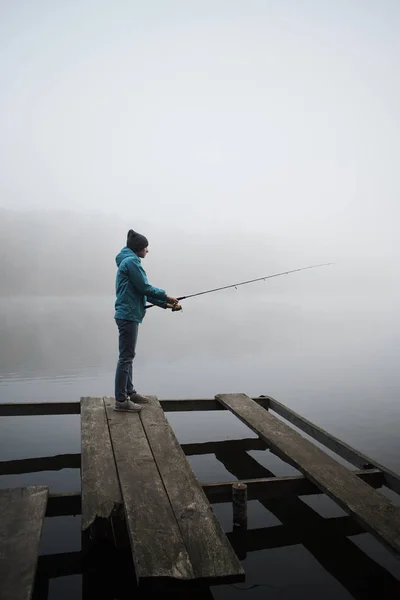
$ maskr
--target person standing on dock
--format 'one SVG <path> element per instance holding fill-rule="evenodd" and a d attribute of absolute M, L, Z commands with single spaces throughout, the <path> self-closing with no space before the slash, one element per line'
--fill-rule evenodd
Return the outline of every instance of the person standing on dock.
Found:
<path fill-rule="evenodd" d="M 116 292 L 115 313 L 114 317 L 119 331 L 119 357 L 115 377 L 115 403 L 114 410 L 126 412 L 140 412 L 143 403 L 148 402 L 147 398 L 138 394 L 133 385 L 133 361 L 136 351 L 136 345 L 139 325 L 145 316 L 146 300 L 163 308 L 171 308 L 178 304 L 178 300 L 167 295 L 165 291 L 149 284 L 146 274 L 141 264 L 141 259 L 145 258 L 148 252 L 148 241 L 146 237 L 130 229 L 128 233 L 126 246 L 119 252 L 115 259 L 118 269 L 116 277 Z"/>

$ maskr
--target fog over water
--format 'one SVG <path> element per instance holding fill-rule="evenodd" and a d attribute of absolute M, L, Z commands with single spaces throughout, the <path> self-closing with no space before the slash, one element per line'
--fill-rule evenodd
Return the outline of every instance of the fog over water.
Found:
<path fill-rule="evenodd" d="M 0 402 L 77 400 L 84 395 L 112 395 L 118 340 L 114 319 L 115 256 L 124 245 L 130 227 L 149 238 L 149 254 L 143 262 L 150 282 L 175 297 L 327 261 L 335 264 L 186 300 L 182 314 L 152 308 L 140 326 L 135 371 L 137 390 L 163 398 L 195 398 L 230 392 L 269 394 L 393 470 L 400 473 L 400 372 L 399 194 L 400 84 L 399 2 L 289 0 L 283 3 L 271 0 L 182 2 L 72 1 L 67 3 L 42 1 L 0 4 Z M 357 545 L 399 580 L 398 567 L 378 544 L 367 535 L 348 538 L 351 549 L 338 546 L 338 567 L 305 542 L 251 553 L 246 560 L 249 589 L 244 592 L 234 588 L 213 590 L 215 598 L 288 598 L 297 598 L 306 589 L 308 598 L 368 598 L 363 585 L 380 593 L 387 578 L 354 552 Z M 79 452 L 79 418 L 71 417 L 0 418 L 0 460 Z M 227 413 L 178 413 L 167 415 L 181 443 L 253 436 L 252 432 Z M 76 551 L 80 542 L 78 519 L 46 519 L 42 552 Z M 57 490 L 77 490 L 80 484 L 78 468 L 0 477 L 0 487 L 43 483 Z M 228 480 L 235 476 L 212 455 L 189 458 L 201 481 Z M 251 528 L 274 526 L 283 516 L 254 502 L 251 506 Z M 52 580 L 49 598 L 80 597 L 80 579 Z M 296 472 L 268 451 L 248 453 L 279 476 Z M 336 517 L 341 511 L 319 495 L 306 500 L 315 509 Z M 230 530 L 230 506 L 214 506 L 225 528 Z M 345 563 L 358 566 L 349 578 Z"/>

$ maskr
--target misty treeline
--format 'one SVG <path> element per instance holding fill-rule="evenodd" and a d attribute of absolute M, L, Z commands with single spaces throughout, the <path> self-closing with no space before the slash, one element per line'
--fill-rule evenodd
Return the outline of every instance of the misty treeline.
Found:
<path fill-rule="evenodd" d="M 240 287 L 240 294 L 249 298 L 260 293 L 263 297 L 283 293 L 291 300 L 301 293 L 342 295 L 368 293 L 392 294 L 395 283 L 392 264 L 385 259 L 352 260 L 345 254 L 350 250 L 342 245 L 313 243 L 309 236 L 299 231 L 297 236 L 271 231 L 252 233 L 240 230 L 222 232 L 181 230 L 151 222 L 139 222 L 131 215 L 123 216 L 79 213 L 70 211 L 13 211 L 0 208 L 0 297 L 8 297 L 28 295 L 51 296 L 73 296 L 114 295 L 116 270 L 115 256 L 125 244 L 128 229 L 133 228 L 148 237 L 150 253 L 143 262 L 151 284 L 164 288 L 169 294 L 178 296 L 321 262 L 339 261 L 335 267 L 313 270 L 273 280 L 265 287 L 263 283 Z M 375 285 L 371 289 L 371 277 Z"/>
<path fill-rule="evenodd" d="M 147 236 L 150 244 L 150 253 L 144 263 L 151 284 L 165 288 L 170 294 L 181 295 L 210 286 L 220 285 L 251 276 L 257 277 L 262 269 L 267 271 L 278 266 L 269 247 L 271 243 L 263 237 L 259 239 L 236 232 L 221 234 L 207 232 L 194 234 L 189 231 L 172 230 L 168 228 L 156 227 L 151 223 L 136 222 L 133 217 L 121 217 L 52 210 L 42 211 L 15 211 L 0 209 L 0 245 L 2 259 L 0 265 L 0 296 L 36 295 L 47 296 L 113 294 L 116 274 L 115 256 L 125 244 L 128 229 L 133 228 Z"/>
<path fill-rule="evenodd" d="M 112 276 L 115 269 L 112 258 L 115 247 L 114 236 L 107 233 L 107 222 L 90 217 L 78 216 L 72 213 L 53 211 L 19 212 L 0 210 L 0 243 L 2 260 L 0 267 L 0 295 L 7 296 L 24 294 L 43 295 L 59 295 L 112 292 Z"/>

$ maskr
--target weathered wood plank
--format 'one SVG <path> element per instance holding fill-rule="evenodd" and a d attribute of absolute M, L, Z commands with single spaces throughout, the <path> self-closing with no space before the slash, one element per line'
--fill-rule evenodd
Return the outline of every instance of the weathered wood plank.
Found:
<path fill-rule="evenodd" d="M 107 398 L 106 403 L 109 428 L 124 502 L 124 507 L 135 566 L 137 580 L 159 577 L 187 580 L 195 578 L 194 571 L 166 492 L 138 414 L 115 413 L 112 408 L 112 401 Z"/>
<path fill-rule="evenodd" d="M 0 490 L 0 600 L 29 600 L 32 596 L 39 550 L 39 546 L 46 507 L 48 491 L 46 487 L 33 486 L 31 487 Z"/>
<path fill-rule="evenodd" d="M 227 410 L 222 405 L 213 398 L 207 398 L 205 399 L 165 399 L 159 401 L 162 407 L 165 412 L 175 412 L 198 411 L 221 410 Z"/>
<path fill-rule="evenodd" d="M 257 434 L 270 446 L 289 460 L 317 486 L 340 505 L 345 511 L 349 513 L 399 558 L 400 552 L 400 509 L 394 505 L 381 494 L 373 489 L 351 472 L 303 437 L 297 432 L 265 410 L 245 394 L 222 394 L 215 397 L 220 401 Z"/>
<path fill-rule="evenodd" d="M 0 461 L 0 475 L 11 475 L 34 472 L 60 470 L 65 468 L 74 469 L 80 468 L 81 464 L 81 455 L 77 453 L 75 454 L 65 454 L 46 457 L 29 458 L 5 461 Z"/>
<path fill-rule="evenodd" d="M 101 397 L 83 397 L 81 401 L 81 471 L 82 493 L 82 530 L 90 533 L 89 537 L 94 538 L 103 534 L 108 537 L 113 518 L 117 519 L 122 506 L 122 498 L 117 475 L 103 400 Z"/>
<path fill-rule="evenodd" d="M 0 403 L 0 416 L 24 416 L 47 415 L 80 414 L 80 404 L 77 400 L 73 402 L 42 402 L 20 403 Z"/>
<path fill-rule="evenodd" d="M 374 460 L 355 449 L 346 443 L 340 440 L 323 429 L 284 405 L 270 397 L 254 398 L 257 403 L 272 410 L 297 427 L 352 464 L 362 469 L 373 467 L 379 469 L 384 473 L 385 481 L 385 485 L 400 494 L 400 476 Z"/>
<path fill-rule="evenodd" d="M 243 569 L 211 507 L 178 442 L 172 430 L 158 401 L 155 397 L 151 397 L 149 403 L 140 414 L 140 418 L 170 501 L 197 578 L 211 582 L 244 581 Z"/>
<path fill-rule="evenodd" d="M 19 403 L 0 403 L 0 416 L 24 416 L 45 415 L 80 414 L 80 401 L 73 401 L 71 402 L 41 402 Z M 160 400 L 164 410 L 173 412 L 188 411 L 227 410 L 222 405 L 213 398 L 207 399 L 172 399 Z"/>
<path fill-rule="evenodd" d="M 261 479 L 245 479 L 239 481 L 247 485 L 247 490 L 248 500 L 269 499 L 286 497 L 287 496 L 301 496 L 312 495 L 321 493 L 320 489 L 304 476 L 289 476 L 285 477 L 273 477 Z M 208 499 L 212 503 L 222 503 L 231 501 L 232 497 L 232 486 L 238 480 L 218 483 L 203 483 L 202 487 Z M 384 483 L 384 474 L 377 469 L 354 471 L 355 475 L 372 487 L 377 488 L 381 487 Z"/>

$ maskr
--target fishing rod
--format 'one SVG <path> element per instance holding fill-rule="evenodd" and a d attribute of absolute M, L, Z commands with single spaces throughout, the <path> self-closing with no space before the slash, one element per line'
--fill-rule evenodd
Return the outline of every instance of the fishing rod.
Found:
<path fill-rule="evenodd" d="M 236 288 L 240 286 L 260 281 L 264 281 L 268 279 L 290 274 L 292 273 L 325 266 L 332 265 L 336 263 L 322 263 L 324 264 L 319 264 L 291 270 L 282 272 L 275 274 L 262 277 L 241 282 L 207 290 L 188 295 L 186 296 L 178 297 L 177 300 L 180 301 L 190 298 L 212 293 L 223 290 L 232 288 Z M 172 308 L 172 312 L 182 310 L 182 308 L 179 304 Z M 146 309 L 150 308 L 155 305 L 151 304 L 146 306 Z"/>

